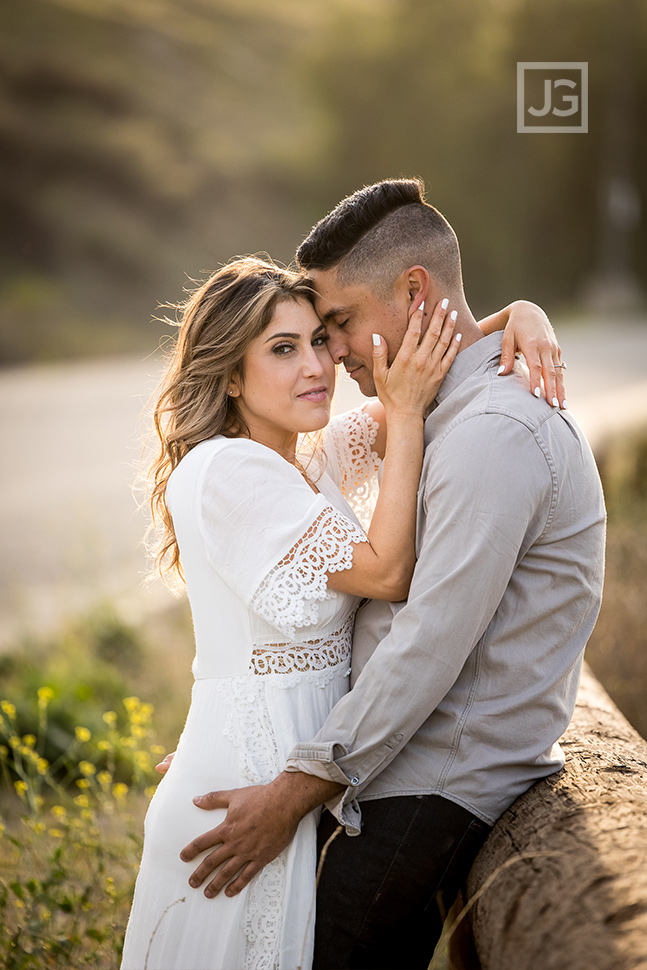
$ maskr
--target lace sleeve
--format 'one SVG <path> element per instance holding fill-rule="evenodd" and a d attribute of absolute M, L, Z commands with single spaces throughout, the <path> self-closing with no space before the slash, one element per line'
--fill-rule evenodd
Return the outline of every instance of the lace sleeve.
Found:
<path fill-rule="evenodd" d="M 368 541 L 364 532 L 330 505 L 326 505 L 307 530 L 280 561 L 268 572 L 252 596 L 251 608 L 290 637 L 294 637 L 296 628 L 315 624 L 318 620 L 318 604 L 334 595 L 327 587 L 327 573 L 351 568 L 353 561 L 353 544 Z"/>
<path fill-rule="evenodd" d="M 379 426 L 369 413 L 361 407 L 335 416 L 326 430 L 325 447 L 328 460 L 333 464 L 338 486 L 365 529 L 369 526 L 379 491 L 379 471 L 381 467 L 381 459 L 373 449 Z"/>

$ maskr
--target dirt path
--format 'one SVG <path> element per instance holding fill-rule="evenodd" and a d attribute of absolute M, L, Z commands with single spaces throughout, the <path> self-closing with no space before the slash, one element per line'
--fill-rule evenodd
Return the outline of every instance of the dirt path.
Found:
<path fill-rule="evenodd" d="M 139 435 L 141 410 L 160 373 L 159 362 L 125 358 L 19 369 L 0 373 L 0 408 L 5 427 L 0 485 L 0 534 L 3 540 L 0 561 L 0 646 L 12 643 L 21 633 L 41 631 L 103 598 L 116 600 L 125 615 L 135 617 L 169 603 L 169 594 L 160 586 L 145 590 L 140 582 L 145 563 L 140 541 L 145 524 L 130 491 L 139 455 Z M 569 405 L 596 447 L 603 437 L 633 424 L 647 423 L 647 320 L 609 325 L 558 327 L 567 367 Z M 358 401 L 356 386 L 343 380 L 338 397 L 342 409 Z"/>

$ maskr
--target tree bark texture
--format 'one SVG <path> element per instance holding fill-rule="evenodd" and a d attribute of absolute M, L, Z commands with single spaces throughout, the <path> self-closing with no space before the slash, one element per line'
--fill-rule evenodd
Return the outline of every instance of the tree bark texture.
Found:
<path fill-rule="evenodd" d="M 576 711 L 562 742 L 567 758 L 565 769 L 535 785 L 514 803 L 496 825 L 473 866 L 468 883 L 469 917 L 482 970 L 633 970 L 647 967 L 647 743 L 628 723 L 585 665 Z"/>

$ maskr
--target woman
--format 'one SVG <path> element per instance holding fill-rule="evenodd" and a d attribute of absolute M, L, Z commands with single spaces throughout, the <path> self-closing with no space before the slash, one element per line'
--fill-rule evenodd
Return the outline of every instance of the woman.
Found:
<path fill-rule="evenodd" d="M 360 596 L 397 600 L 406 596 L 414 565 L 415 503 L 423 450 L 423 417 L 459 348 L 452 336 L 453 321 L 439 304 L 421 340 L 423 306 L 412 305 L 408 332 L 392 367 L 387 367 L 385 342 L 375 336 L 375 379 L 380 399 L 328 422 L 336 369 L 326 349 L 326 331 L 313 310 L 309 285 L 300 277 L 251 257 L 228 264 L 194 294 L 185 307 L 179 340 L 154 413 L 160 448 L 153 466 L 152 505 L 163 526 L 158 562 L 184 574 L 196 632 L 195 682 L 189 715 L 173 763 L 153 798 L 147 815 L 143 857 L 124 947 L 124 969 L 309 967 L 312 953 L 316 817 L 304 818 L 291 845 L 236 897 L 210 899 L 186 884 L 193 865 L 180 862 L 180 849 L 204 828 L 204 815 L 192 802 L 192 795 L 207 788 L 227 789 L 270 781 L 282 768 L 287 754 L 298 739 L 312 736 L 347 688 L 353 617 Z M 322 449 L 305 445 L 298 436 L 326 427 Z M 372 498 L 382 457 L 380 491 L 371 517 Z"/>

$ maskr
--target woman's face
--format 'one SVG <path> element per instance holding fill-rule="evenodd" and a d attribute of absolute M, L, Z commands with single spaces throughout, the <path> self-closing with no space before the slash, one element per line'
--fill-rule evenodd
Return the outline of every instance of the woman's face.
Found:
<path fill-rule="evenodd" d="M 335 382 L 335 366 L 328 351 L 326 330 L 308 301 L 287 299 L 279 303 L 268 327 L 250 346 L 244 358 L 244 377 L 242 381 L 233 378 L 232 387 L 242 417 L 250 431 L 253 439 L 278 450 L 293 448 L 296 434 L 321 429 L 328 423 Z"/>

